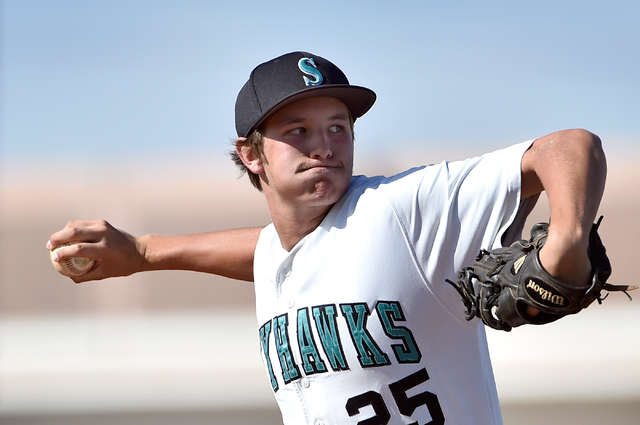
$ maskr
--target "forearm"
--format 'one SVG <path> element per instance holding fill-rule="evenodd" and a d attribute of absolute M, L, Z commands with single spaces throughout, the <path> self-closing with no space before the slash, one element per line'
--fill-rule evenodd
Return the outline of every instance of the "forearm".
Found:
<path fill-rule="evenodd" d="M 587 251 L 589 232 L 597 212 L 604 189 L 606 177 L 606 161 L 599 137 L 583 130 L 569 130 L 551 134 L 537 140 L 523 158 L 523 197 L 544 190 L 548 196 L 551 216 L 548 240 L 540 255 L 541 261 L 551 274 L 565 281 L 583 285 L 590 272 L 588 265 Z"/>
<path fill-rule="evenodd" d="M 235 279 L 249 281 L 253 281 L 253 255 L 261 228 L 245 228 L 190 235 L 170 236 L 148 235 L 135 238 L 145 259 L 142 265 L 142 271 L 161 270 L 188 270 L 215 274 Z"/>
<path fill-rule="evenodd" d="M 538 182 L 537 191 L 544 190 L 548 196 L 552 217 L 554 222 L 566 229 L 578 232 L 589 229 L 597 212 L 604 189 L 606 176 L 606 162 L 599 138 L 590 133 L 579 130 L 572 130 L 552 134 L 536 141 L 527 154 L 535 159 L 535 165 L 529 166 L 527 172 L 535 175 Z M 523 192 L 524 197 L 529 195 Z"/>

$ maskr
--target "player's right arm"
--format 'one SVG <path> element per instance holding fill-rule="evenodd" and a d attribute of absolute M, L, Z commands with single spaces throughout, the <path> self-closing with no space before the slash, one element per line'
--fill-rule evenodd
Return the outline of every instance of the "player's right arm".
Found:
<path fill-rule="evenodd" d="M 114 227 L 103 219 L 95 221 L 71 221 L 61 230 L 51 235 L 47 245 L 47 249 L 52 249 L 61 244 L 68 243 L 73 244 L 57 251 L 58 259 L 62 260 L 72 257 L 87 257 L 96 260 L 97 266 L 87 274 L 71 278 L 77 283 L 114 277 L 126 276 L 142 271 L 165 270 L 186 270 L 210 273 L 235 279 L 249 281 L 253 281 L 253 256 L 261 227 L 218 231 L 198 234 L 169 236 L 151 235 L 136 237 Z"/>

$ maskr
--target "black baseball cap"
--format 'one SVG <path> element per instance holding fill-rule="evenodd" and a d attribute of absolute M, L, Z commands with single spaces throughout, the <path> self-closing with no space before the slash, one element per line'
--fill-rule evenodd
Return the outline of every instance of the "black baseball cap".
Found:
<path fill-rule="evenodd" d="M 240 91 L 236 100 L 235 111 L 236 128 L 238 136 L 246 137 L 267 118 L 283 106 L 304 98 L 322 96 L 334 97 L 343 102 L 349 109 L 354 119 L 361 117 L 369 110 L 376 100 L 376 95 L 372 90 L 362 87 L 351 85 L 343 72 L 331 62 L 319 56 L 304 52 L 292 52 L 257 66 L 252 72 L 247 82 Z"/>

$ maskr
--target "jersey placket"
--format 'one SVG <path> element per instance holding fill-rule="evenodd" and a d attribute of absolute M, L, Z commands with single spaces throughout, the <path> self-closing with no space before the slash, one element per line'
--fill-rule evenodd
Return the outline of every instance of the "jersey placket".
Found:
<path fill-rule="evenodd" d="M 326 413 L 325 408 L 325 403 L 326 397 L 321 385 L 311 377 L 305 376 L 298 366 L 295 370 L 300 374 L 298 378 L 287 384 L 295 391 L 298 400 L 297 403 L 305 412 L 306 420 L 309 425 L 324 425 L 331 422 L 326 420 L 322 417 L 322 413 Z M 296 318 L 296 295 L 298 290 L 291 278 L 293 278 L 293 263 L 297 249 L 294 250 L 281 263 L 276 274 L 276 281 L 278 308 L 281 315 L 288 313 L 288 318 Z M 289 329 L 288 335 L 291 348 L 291 355 L 296 365 L 301 365 L 300 353 L 293 349 L 296 345 L 293 340 L 297 335 L 296 323 L 292 320 L 288 325 Z M 321 407 L 318 412 L 314 412 L 312 407 L 316 405 Z M 319 403 L 320 399 L 324 401 Z"/>

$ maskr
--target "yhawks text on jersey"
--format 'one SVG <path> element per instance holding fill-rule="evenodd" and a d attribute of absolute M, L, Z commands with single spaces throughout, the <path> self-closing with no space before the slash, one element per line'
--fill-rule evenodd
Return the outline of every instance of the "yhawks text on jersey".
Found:
<path fill-rule="evenodd" d="M 264 356 L 273 390 L 278 392 L 279 386 L 269 354 L 270 347 L 269 340 L 273 339 L 284 383 L 287 384 L 302 377 L 300 366 L 295 362 L 292 350 L 296 342 L 304 371 L 307 376 L 328 371 L 326 361 L 334 372 L 350 369 L 345 355 L 337 323 L 339 311 L 345 322 L 352 342 L 355 348 L 360 366 L 364 368 L 390 365 L 391 361 L 388 355 L 380 349 L 380 344 L 376 342 L 367 328 L 368 319 L 371 313 L 366 303 L 347 303 L 337 305 L 331 304 L 300 308 L 295 318 L 297 341 L 292 341 L 289 335 L 290 318 L 288 313 L 276 317 L 261 326 L 259 330 L 262 352 Z M 397 363 L 419 363 L 422 355 L 410 329 L 396 324 L 406 320 L 399 301 L 378 301 L 374 308 L 386 337 L 398 342 L 390 345 Z M 312 329 L 316 330 L 320 344 L 317 343 Z M 320 349 L 324 355 L 320 356 Z"/>

